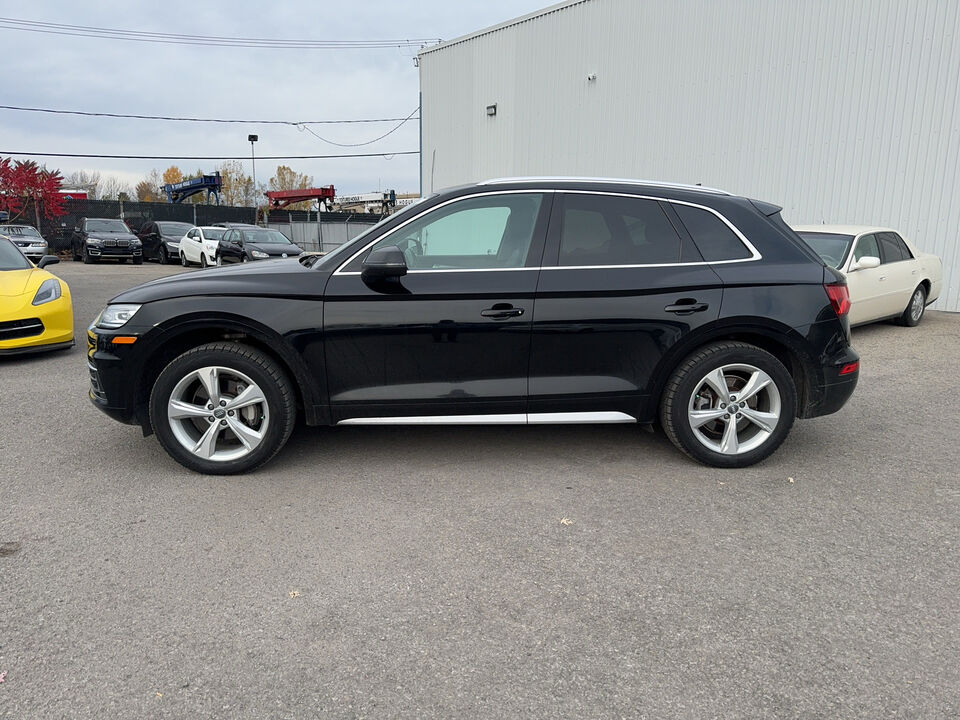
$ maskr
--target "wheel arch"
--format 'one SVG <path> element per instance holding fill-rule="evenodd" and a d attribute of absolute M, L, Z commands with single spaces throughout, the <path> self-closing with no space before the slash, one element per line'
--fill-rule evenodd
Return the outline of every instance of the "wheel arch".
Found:
<path fill-rule="evenodd" d="M 161 326 L 163 331 L 152 345 L 144 349 L 145 357 L 134 393 L 134 403 L 136 418 L 146 434 L 152 433 L 148 408 L 153 381 L 172 360 L 190 349 L 212 342 L 235 342 L 253 347 L 274 359 L 288 374 L 295 386 L 298 406 L 303 413 L 307 424 L 316 425 L 324 422 L 317 408 L 321 404 L 320 391 L 305 363 L 284 338 L 274 331 L 247 318 L 227 315 L 205 316 L 194 318 L 182 318 L 170 324 Z"/>
<path fill-rule="evenodd" d="M 737 341 L 754 345 L 776 357 L 790 373 L 796 387 L 798 415 L 802 415 L 804 409 L 811 400 L 810 394 L 816 383 L 809 370 L 817 367 L 816 363 L 802 347 L 802 336 L 793 329 L 779 323 L 759 324 L 752 322 L 736 322 L 711 325 L 692 333 L 683 341 L 675 345 L 663 357 L 652 374 L 647 396 L 648 405 L 643 415 L 647 417 L 656 417 L 660 403 L 670 377 L 679 365 L 689 356 L 707 344 L 722 341 Z"/>

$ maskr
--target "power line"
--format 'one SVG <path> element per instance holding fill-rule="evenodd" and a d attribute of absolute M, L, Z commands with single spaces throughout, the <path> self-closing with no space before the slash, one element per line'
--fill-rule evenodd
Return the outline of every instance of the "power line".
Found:
<path fill-rule="evenodd" d="M 300 124 L 300 129 L 305 130 L 318 139 L 326 143 L 339 147 L 359 147 L 372 144 L 388 136 L 397 130 L 414 116 L 420 109 L 419 107 L 415 109 L 405 118 L 387 132 L 371 140 L 358 143 L 340 143 L 332 141 L 321 136 L 304 124 Z"/>
<path fill-rule="evenodd" d="M 249 156 L 157 156 L 135 155 L 59 153 L 4 151 L 0 150 L 0 156 L 27 156 L 50 157 L 79 158 L 114 159 L 159 160 L 250 160 Z M 383 157 L 388 159 L 400 155 L 418 155 L 419 151 L 405 151 L 373 153 L 283 156 L 279 155 L 257 156 L 257 160 L 333 159 L 363 158 L 372 157 Z"/>
<path fill-rule="evenodd" d="M 0 28 L 47 34 L 122 40 L 150 43 L 250 48 L 342 50 L 353 49 L 418 48 L 428 44 L 440 42 L 440 38 L 422 38 L 379 40 L 315 40 L 210 36 L 126 30 L 113 28 L 73 25 L 0 17 Z"/>
<path fill-rule="evenodd" d="M 360 124 L 364 123 L 405 122 L 413 117 L 401 118 L 382 118 L 298 121 L 282 120 L 251 120 L 163 116 L 68 110 L 0 105 L 0 109 L 7 110 L 93 117 L 101 117 L 166 121 L 209 123 L 264 124 L 298 126 L 332 124 Z"/>

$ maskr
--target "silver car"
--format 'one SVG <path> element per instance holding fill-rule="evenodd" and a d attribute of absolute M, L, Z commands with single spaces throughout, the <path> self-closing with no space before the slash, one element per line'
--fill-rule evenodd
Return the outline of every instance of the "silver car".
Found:
<path fill-rule="evenodd" d="M 6 237 L 20 249 L 22 253 L 32 260 L 38 260 L 48 253 L 48 244 L 36 228 L 26 225 L 5 224 L 0 226 L 0 236 Z"/>

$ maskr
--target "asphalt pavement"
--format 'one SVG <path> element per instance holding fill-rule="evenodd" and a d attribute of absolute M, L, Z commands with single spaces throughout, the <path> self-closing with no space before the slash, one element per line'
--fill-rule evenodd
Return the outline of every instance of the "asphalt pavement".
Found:
<path fill-rule="evenodd" d="M 770 460 L 746 470 L 720 471 L 693 464 L 661 436 L 626 425 L 542 427 L 299 427 L 282 454 L 257 473 L 239 477 L 200 476 L 181 468 L 137 428 L 115 423 L 89 404 L 83 330 L 111 295 L 142 281 L 183 270 L 175 267 L 63 264 L 50 268 L 73 289 L 78 345 L 72 351 L 0 361 L 0 717 L 21 718 L 553 718 L 955 718 L 960 712 L 960 316 L 931 311 L 914 330 L 882 323 L 853 331 L 862 359 L 861 383 L 848 406 L 834 416 L 797 422 L 785 445 Z"/>

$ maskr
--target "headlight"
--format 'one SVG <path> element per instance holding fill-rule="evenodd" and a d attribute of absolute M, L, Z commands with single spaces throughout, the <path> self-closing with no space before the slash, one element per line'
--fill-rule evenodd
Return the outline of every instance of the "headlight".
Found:
<path fill-rule="evenodd" d="M 262 259 L 269 258 L 269 254 L 258 250 L 251 250 L 251 254 L 254 258 L 258 258 Z"/>
<path fill-rule="evenodd" d="M 95 322 L 95 326 L 106 329 L 115 329 L 121 327 L 132 318 L 142 305 L 135 304 L 116 304 L 114 305 L 108 305 L 101 313 Z"/>
<path fill-rule="evenodd" d="M 131 247 L 138 247 L 141 245 L 141 241 L 138 239 L 131 239 L 129 243 Z"/>
<path fill-rule="evenodd" d="M 102 240 L 100 239 L 92 238 L 88 238 L 86 243 L 90 246 L 98 247 L 102 244 Z"/>
<path fill-rule="evenodd" d="M 59 279 L 51 278 L 44 281 L 38 289 L 32 302 L 33 305 L 41 305 L 55 300 L 61 297 L 62 291 Z"/>

